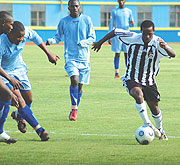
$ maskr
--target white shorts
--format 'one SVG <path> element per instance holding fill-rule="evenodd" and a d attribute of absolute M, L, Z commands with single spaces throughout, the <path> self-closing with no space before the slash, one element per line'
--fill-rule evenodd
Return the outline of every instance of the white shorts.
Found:
<path fill-rule="evenodd" d="M 69 77 L 70 77 L 74 75 L 78 75 L 79 77 L 79 83 L 84 84 L 89 84 L 90 78 L 90 63 L 84 62 L 68 61 L 65 65 L 64 67 Z"/>
<path fill-rule="evenodd" d="M 20 86 L 20 91 L 28 91 L 32 90 L 32 88 L 29 80 L 27 74 L 27 69 L 25 68 L 19 68 L 17 69 L 16 69 L 12 71 L 7 72 L 10 76 L 22 82 L 22 83 L 24 87 L 25 88 L 21 87 Z M 2 76 L 3 81 L 10 89 L 14 87 L 9 83 L 9 82 L 8 80 L 3 77 Z"/>
<path fill-rule="evenodd" d="M 116 36 L 112 38 L 111 41 L 112 43 L 111 50 L 116 53 L 120 53 L 122 51 L 125 53 L 127 53 L 127 45 L 126 45 L 121 41 L 120 41 L 118 36 Z"/>

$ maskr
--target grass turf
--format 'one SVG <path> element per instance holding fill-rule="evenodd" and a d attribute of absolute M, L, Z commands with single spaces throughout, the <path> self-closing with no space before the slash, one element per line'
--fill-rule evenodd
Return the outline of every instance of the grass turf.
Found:
<path fill-rule="evenodd" d="M 48 62 L 47 58 L 37 46 L 26 46 L 23 52 L 23 57 L 28 67 L 29 72 L 28 75 L 32 85 L 33 97 L 32 109 L 36 117 L 41 124 L 51 136 L 49 142 L 41 142 L 39 138 L 29 125 L 27 127 L 27 133 L 23 134 L 17 130 L 16 122 L 11 119 L 10 112 L 4 128 L 10 136 L 18 138 L 18 143 L 9 145 L 0 142 L 0 164 L 43 164 L 60 164 L 64 165 L 73 164 L 78 164 L 107 165 L 112 164 L 116 165 L 121 164 L 138 164 L 175 165 L 180 163 L 180 142 L 179 119 L 180 113 L 179 109 L 180 105 L 179 101 L 180 99 L 179 87 L 180 77 L 180 60 L 179 56 L 180 48 L 176 45 L 172 45 L 177 54 L 176 58 L 172 60 L 164 58 L 161 62 L 161 68 L 156 80 L 161 97 L 159 105 L 162 111 L 163 117 L 163 125 L 169 140 L 167 141 L 162 141 L 155 139 L 150 145 L 144 146 L 137 143 L 134 136 L 136 129 L 143 124 L 135 108 L 134 101 L 127 93 L 120 80 L 114 78 L 114 70 L 113 65 L 114 53 L 112 53 L 109 46 L 103 46 L 99 53 L 91 52 L 91 80 L 89 85 L 83 85 L 83 96 L 79 108 L 78 120 L 74 122 L 68 120 L 70 108 L 69 86 L 70 82 L 64 69 L 63 46 L 50 46 L 50 50 L 59 55 L 61 59 L 56 66 Z M 125 71 L 124 58 L 122 53 L 120 65 L 120 75 L 123 75 Z M 151 121 L 154 122 L 149 111 L 148 111 Z M 14 110 L 13 106 L 10 111 L 11 112 Z"/>

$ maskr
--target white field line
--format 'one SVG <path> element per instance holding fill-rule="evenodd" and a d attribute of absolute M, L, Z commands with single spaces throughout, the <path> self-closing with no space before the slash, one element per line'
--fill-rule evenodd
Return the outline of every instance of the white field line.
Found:
<path fill-rule="evenodd" d="M 108 136 L 107 137 L 109 136 L 110 137 L 132 137 L 135 135 L 130 135 L 116 134 L 97 134 L 83 133 L 64 133 L 60 132 L 56 133 L 58 132 L 49 131 L 48 133 L 50 134 L 65 135 L 69 135 L 84 136 L 97 136 L 102 137 L 100 136 L 104 137 Z M 168 136 L 168 138 L 176 139 L 180 139 L 180 136 Z M 21 133 L 18 131 L 12 131 L 8 130 L 4 132 L 15 133 Z M 30 131 L 28 131 L 25 133 L 32 134 L 37 133 L 34 131 L 35 132 Z"/>

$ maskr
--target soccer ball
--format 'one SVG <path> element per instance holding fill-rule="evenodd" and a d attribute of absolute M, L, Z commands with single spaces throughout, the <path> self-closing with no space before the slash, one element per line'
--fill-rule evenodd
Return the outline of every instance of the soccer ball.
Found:
<path fill-rule="evenodd" d="M 152 128 L 148 126 L 147 126 L 143 125 L 145 126 L 140 126 L 136 131 L 136 132 L 135 136 L 138 143 L 143 145 L 147 145 L 153 141 L 154 137 L 154 132 Z"/>

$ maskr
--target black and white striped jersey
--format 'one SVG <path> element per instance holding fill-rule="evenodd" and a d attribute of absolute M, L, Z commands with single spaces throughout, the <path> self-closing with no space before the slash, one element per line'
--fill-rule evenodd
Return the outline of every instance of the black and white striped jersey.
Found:
<path fill-rule="evenodd" d="M 125 81 L 129 80 L 133 80 L 141 84 L 146 86 L 150 86 L 154 84 L 155 82 L 154 78 L 158 73 L 160 65 L 160 61 L 162 57 L 169 57 L 167 53 L 164 49 L 160 47 L 158 39 L 159 39 L 159 37 L 154 35 L 152 39 L 149 43 L 145 45 L 142 39 L 142 33 L 138 34 L 133 32 L 126 31 L 118 28 L 114 30 L 115 35 L 118 35 L 120 40 L 127 45 L 128 45 L 128 63 L 126 71 L 126 75 L 125 73 L 124 78 Z"/>

